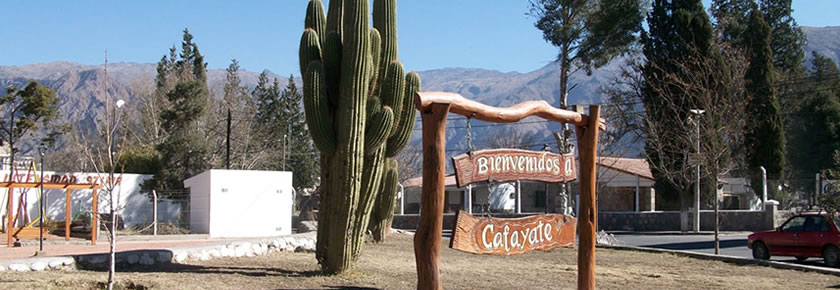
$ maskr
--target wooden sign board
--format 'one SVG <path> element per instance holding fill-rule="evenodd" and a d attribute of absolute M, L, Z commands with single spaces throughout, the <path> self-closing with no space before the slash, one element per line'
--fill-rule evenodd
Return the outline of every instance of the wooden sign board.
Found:
<path fill-rule="evenodd" d="M 462 187 L 472 183 L 489 180 L 502 182 L 506 181 L 523 180 L 541 181 L 550 183 L 569 182 L 575 180 L 577 174 L 573 154 L 563 155 L 545 151 L 532 151 L 513 149 L 494 149 L 477 151 L 470 154 L 464 154 L 453 157 L 457 186 Z"/>
<path fill-rule="evenodd" d="M 453 236 L 450 242 L 450 248 L 466 252 L 478 254 L 505 255 L 514 255 L 526 253 L 537 250 L 545 251 L 560 247 L 575 247 L 576 219 L 572 217 L 559 214 L 549 214 L 510 219 L 502 218 L 485 218 L 473 216 L 463 211 L 459 211 L 456 220 Z"/>

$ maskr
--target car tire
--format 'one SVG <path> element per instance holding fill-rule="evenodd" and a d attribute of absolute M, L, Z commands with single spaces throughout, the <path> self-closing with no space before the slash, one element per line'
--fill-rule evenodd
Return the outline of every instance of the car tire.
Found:
<path fill-rule="evenodd" d="M 809 257 L 797 256 L 799 257 L 795 257 L 797 261 L 802 262 L 807 260 L 808 258 Z"/>
<path fill-rule="evenodd" d="M 830 246 L 826 246 L 823 250 L 823 258 L 826 265 L 830 267 L 837 267 L 840 262 L 840 249 L 834 246 L 828 245 Z"/>
<path fill-rule="evenodd" d="M 754 259 L 765 260 L 771 259 L 770 258 L 769 251 L 768 249 L 763 242 L 759 241 L 758 241 L 753 244 L 752 249 L 752 254 Z"/>

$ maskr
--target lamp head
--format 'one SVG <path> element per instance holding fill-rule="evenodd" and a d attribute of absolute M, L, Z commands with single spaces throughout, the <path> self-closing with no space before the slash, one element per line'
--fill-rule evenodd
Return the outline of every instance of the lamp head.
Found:
<path fill-rule="evenodd" d="M 116 102 L 116 106 L 117 108 L 121 108 L 125 103 L 126 102 L 122 99 L 121 99 Z"/>
<path fill-rule="evenodd" d="M 691 109 L 690 112 L 696 115 L 700 115 L 704 113 L 705 111 L 706 110 L 696 109 Z"/>

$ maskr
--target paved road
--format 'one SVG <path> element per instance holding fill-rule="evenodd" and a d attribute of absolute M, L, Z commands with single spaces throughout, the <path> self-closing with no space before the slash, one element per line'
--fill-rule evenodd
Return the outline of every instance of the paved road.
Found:
<path fill-rule="evenodd" d="M 651 248 L 690 251 L 714 254 L 714 235 L 708 234 L 689 235 L 675 234 L 616 234 L 615 237 L 626 245 Z M 751 250 L 747 246 L 747 236 L 751 233 L 720 233 L 720 254 L 725 255 L 752 258 Z M 825 266 L 821 258 L 811 258 L 803 262 L 798 262 L 792 257 L 771 257 L 771 260 L 778 261 L 795 263 L 814 266 Z"/>

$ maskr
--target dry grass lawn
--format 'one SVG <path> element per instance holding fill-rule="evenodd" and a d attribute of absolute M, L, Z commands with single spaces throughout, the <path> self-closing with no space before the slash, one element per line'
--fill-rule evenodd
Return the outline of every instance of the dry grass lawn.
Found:
<path fill-rule="evenodd" d="M 385 244 L 367 245 L 355 271 L 340 276 L 325 276 L 320 274 L 313 253 L 276 253 L 260 257 L 222 259 L 184 264 L 175 264 L 161 268 L 127 271 L 118 273 L 118 286 L 123 289 L 258 289 L 317 288 L 325 289 L 348 288 L 363 289 L 374 288 L 397 289 L 414 289 L 416 280 L 412 241 L 410 236 L 393 233 Z M 597 249 L 596 284 L 600 289 L 795 289 L 840 288 L 840 277 L 759 266 L 742 266 L 713 261 L 701 260 L 671 255 L 603 249 Z M 576 249 L 563 249 L 507 257 L 466 254 L 446 248 L 442 250 L 442 275 L 444 287 L 450 289 L 572 289 L 576 287 Z M 87 271 L 6 272 L 0 272 L 0 287 L 7 289 L 81 289 L 100 288 L 108 273 Z M 442 242 L 448 246 L 448 239 Z"/>

